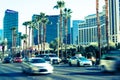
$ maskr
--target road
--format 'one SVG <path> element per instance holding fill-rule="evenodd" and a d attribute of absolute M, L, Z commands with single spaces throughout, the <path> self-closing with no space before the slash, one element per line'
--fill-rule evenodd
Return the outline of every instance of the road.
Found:
<path fill-rule="evenodd" d="M 98 67 L 75 67 L 77 66 L 70 67 L 66 64 L 64 64 L 54 65 L 54 72 L 53 74 L 41 75 L 33 75 L 23 74 L 21 70 L 20 63 L 4 64 L 0 63 L 0 80 L 120 80 L 120 74 L 105 73 L 101 73 Z"/>

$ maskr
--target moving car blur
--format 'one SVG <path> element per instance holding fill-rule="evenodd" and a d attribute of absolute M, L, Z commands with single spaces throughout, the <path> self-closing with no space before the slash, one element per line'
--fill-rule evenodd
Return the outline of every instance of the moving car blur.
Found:
<path fill-rule="evenodd" d="M 21 66 L 23 72 L 26 72 L 32 74 L 44 74 L 53 73 L 53 66 L 45 61 L 43 58 L 35 57 L 33 58 L 24 59 Z"/>
<path fill-rule="evenodd" d="M 73 56 L 75 57 L 71 57 L 68 61 L 69 66 L 75 65 L 80 66 L 92 66 L 92 61 L 84 57 L 79 57 Z"/>
<path fill-rule="evenodd" d="M 114 72 L 118 71 L 116 72 L 120 71 L 120 51 L 118 50 L 114 51 L 110 51 L 105 55 L 103 55 L 100 61 L 100 67 L 102 72 L 106 72 L 106 71 L 110 72 Z"/>

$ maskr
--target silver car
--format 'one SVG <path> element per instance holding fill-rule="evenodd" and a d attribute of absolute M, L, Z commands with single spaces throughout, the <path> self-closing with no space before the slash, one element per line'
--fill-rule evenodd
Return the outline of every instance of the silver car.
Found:
<path fill-rule="evenodd" d="M 75 57 L 71 57 L 68 62 L 69 64 L 69 66 L 75 65 L 80 66 L 92 66 L 92 61 L 87 59 L 88 58 L 83 57 L 79 57 L 73 56 Z"/>
<path fill-rule="evenodd" d="M 42 58 L 38 58 L 34 57 L 36 58 L 32 58 L 24 59 L 24 61 L 22 63 L 21 67 L 23 72 L 29 73 L 31 74 L 35 73 L 33 74 L 44 74 L 53 73 L 53 69 L 54 69 L 52 65 L 48 63 Z"/>

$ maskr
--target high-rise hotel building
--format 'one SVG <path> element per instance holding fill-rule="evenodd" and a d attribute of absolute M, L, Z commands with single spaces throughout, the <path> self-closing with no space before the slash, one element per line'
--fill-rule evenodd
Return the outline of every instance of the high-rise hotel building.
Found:
<path fill-rule="evenodd" d="M 97 36 L 98 32 L 97 29 L 97 25 L 96 14 L 91 14 L 93 15 L 89 15 L 85 17 L 85 21 L 80 23 L 79 22 L 78 35 L 78 44 L 85 45 L 87 45 L 93 42 L 98 42 L 98 38 Z M 111 41 L 117 44 L 118 43 L 120 43 L 120 0 L 109 0 L 108 4 L 109 3 L 108 7 L 109 5 L 109 10 L 108 8 L 109 12 L 108 25 L 108 31 L 109 37 L 108 35 L 109 41 Z M 105 19 L 105 6 L 103 6 L 103 11 L 99 13 L 100 21 L 101 37 L 101 43 L 102 45 L 106 44 L 106 34 Z"/>
<path fill-rule="evenodd" d="M 85 45 L 87 45 L 93 42 L 97 42 L 98 41 L 97 34 L 97 23 L 96 14 L 91 14 L 93 15 L 89 15 L 85 17 L 85 21 L 80 23 L 79 24 L 79 29 L 78 32 L 79 30 L 78 36 L 79 34 L 78 39 L 78 44 Z M 105 27 L 105 14 L 104 9 L 103 7 L 103 12 L 99 13 L 100 21 L 101 26 L 100 24 L 101 32 L 101 38 L 103 42 L 105 41 L 106 37 L 105 33 L 106 35 L 105 30 L 106 30 Z"/>
<path fill-rule="evenodd" d="M 72 38 L 71 37 L 72 41 L 72 44 L 76 44 L 77 46 L 78 42 L 78 29 L 79 25 L 78 27 L 79 23 L 85 22 L 82 20 L 73 20 L 72 23 L 72 31 L 71 29 L 72 33 L 71 31 L 72 36 L 71 34 Z"/>
<path fill-rule="evenodd" d="M 8 49 L 11 49 L 12 45 L 12 32 L 11 28 L 15 27 L 16 29 L 16 33 L 18 33 L 18 12 L 16 11 L 11 10 L 7 9 L 5 12 L 3 23 L 3 31 L 4 39 L 7 39 L 8 45 L 7 43 Z M 16 45 L 17 43 L 16 47 L 17 46 L 19 42 L 18 41 L 18 37 L 16 43 L 17 41 Z"/>
<path fill-rule="evenodd" d="M 109 8 L 109 21 L 110 31 L 109 29 L 110 37 L 109 35 L 110 40 L 116 43 L 120 43 L 120 0 L 109 0 L 109 6 L 108 4 Z"/>

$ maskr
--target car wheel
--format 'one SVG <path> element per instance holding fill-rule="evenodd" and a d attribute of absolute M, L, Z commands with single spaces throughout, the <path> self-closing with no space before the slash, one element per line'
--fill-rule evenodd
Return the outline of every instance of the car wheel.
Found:
<path fill-rule="evenodd" d="M 22 67 L 22 73 L 26 73 L 24 69 Z"/>
<path fill-rule="evenodd" d="M 69 62 L 69 66 L 72 66 L 71 62 Z"/>
<path fill-rule="evenodd" d="M 77 61 L 77 66 L 80 67 L 80 63 L 78 62 Z"/>
<path fill-rule="evenodd" d="M 25 70 L 22 70 L 22 73 L 26 73 Z"/>
<path fill-rule="evenodd" d="M 104 65 L 103 65 L 100 67 L 101 71 L 102 72 L 106 72 L 106 69 Z"/>

